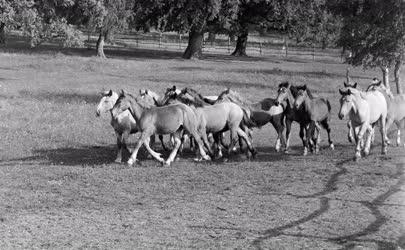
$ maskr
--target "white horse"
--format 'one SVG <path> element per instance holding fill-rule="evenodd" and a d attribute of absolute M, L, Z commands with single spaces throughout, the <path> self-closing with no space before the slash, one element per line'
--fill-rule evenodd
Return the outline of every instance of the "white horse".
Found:
<path fill-rule="evenodd" d="M 114 129 L 117 139 L 117 146 L 118 150 L 117 155 L 115 161 L 120 163 L 122 160 L 122 149 L 129 151 L 127 147 L 126 142 L 130 134 L 134 134 L 138 132 L 138 129 L 135 120 L 129 111 L 125 109 L 125 111 L 119 114 L 115 117 L 111 115 L 111 119 L 110 124 Z M 110 90 L 108 91 L 100 92 L 102 97 L 97 107 L 96 112 L 96 116 L 100 116 L 102 113 L 111 112 L 119 97 L 119 95 L 114 91 Z M 165 150 L 165 146 L 161 138 L 162 146 Z M 156 138 L 152 137 L 152 142 L 154 142 Z"/>
<path fill-rule="evenodd" d="M 367 91 L 376 90 L 380 91 L 386 95 L 387 97 L 388 111 L 387 116 L 386 127 L 387 131 L 394 122 L 397 127 L 397 136 L 396 143 L 399 147 L 401 143 L 400 141 L 401 129 L 405 121 L 405 94 L 394 96 L 390 89 L 385 86 L 382 82 L 375 78 L 374 77 L 373 82 L 367 89 Z M 390 144 L 390 141 L 387 137 L 386 140 L 387 144 Z"/>
<path fill-rule="evenodd" d="M 342 90 L 341 88 L 339 91 L 342 96 L 340 99 L 340 104 L 339 119 L 342 119 L 348 116 L 352 125 L 358 131 L 355 136 L 356 142 L 356 148 L 355 159 L 357 160 L 361 158 L 361 153 L 362 147 L 361 142 L 366 132 L 368 131 L 364 148 L 364 154 L 368 156 L 370 149 L 372 129 L 378 121 L 380 124 L 380 130 L 382 138 L 382 154 L 386 154 L 387 150 L 385 138 L 386 138 L 386 127 L 387 107 L 387 103 L 382 93 L 378 91 L 372 91 L 366 92 L 360 91 L 354 88 L 349 87 Z"/>

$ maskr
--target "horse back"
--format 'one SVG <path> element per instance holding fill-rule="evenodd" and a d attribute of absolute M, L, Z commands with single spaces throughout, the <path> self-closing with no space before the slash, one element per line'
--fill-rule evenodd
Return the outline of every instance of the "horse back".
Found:
<path fill-rule="evenodd" d="M 140 121 L 139 125 L 142 131 L 147 130 L 151 130 L 158 134 L 167 134 L 172 133 L 177 131 L 184 122 L 184 110 L 187 106 L 183 104 L 174 104 L 166 106 L 159 107 L 155 107 L 145 110 L 142 115 Z"/>
<path fill-rule="evenodd" d="M 330 117 L 331 107 L 331 106 L 328 100 L 323 98 L 314 98 L 310 100 L 312 102 L 308 110 L 307 111 L 309 114 L 311 118 L 311 120 L 317 121 L 321 121 L 325 119 Z"/>

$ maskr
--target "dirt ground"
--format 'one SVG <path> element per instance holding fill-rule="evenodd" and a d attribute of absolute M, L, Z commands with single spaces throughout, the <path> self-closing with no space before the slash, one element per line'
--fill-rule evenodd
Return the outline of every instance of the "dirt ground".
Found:
<path fill-rule="evenodd" d="M 376 140 L 369 157 L 353 162 L 354 146 L 348 142 L 346 122 L 337 119 L 339 90 L 344 80 L 347 66 L 334 58 L 315 61 L 307 61 L 299 58 L 249 59 L 237 60 L 231 57 L 209 56 L 199 61 L 187 61 L 180 59 L 180 54 L 148 51 L 136 51 L 129 55 L 111 55 L 109 60 L 102 60 L 79 53 L 64 54 L 40 50 L 30 53 L 4 51 L 0 53 L 0 134 L 0 248 L 83 249 L 132 249 L 136 248 L 203 249 L 405 249 L 405 147 L 390 147 L 386 156 L 381 155 L 380 135 L 376 132 Z M 162 167 L 141 151 L 140 164 L 134 167 L 113 163 L 116 154 L 114 133 L 109 124 L 109 114 L 96 118 L 95 109 L 100 97 L 97 93 L 103 89 L 124 90 L 136 93 L 139 88 L 148 88 L 163 94 L 164 89 L 173 85 L 193 87 L 204 94 L 216 94 L 227 87 L 231 87 L 252 101 L 275 96 L 278 83 L 285 80 L 298 84 L 307 84 L 315 94 L 328 98 L 332 104 L 332 138 L 336 146 L 334 152 L 327 147 L 326 133 L 322 132 L 322 149 L 319 155 L 302 156 L 302 146 L 298 136 L 297 124 L 293 124 L 292 151 L 288 154 L 274 152 L 275 131 L 270 125 L 254 131 L 254 145 L 259 151 L 257 158 L 249 161 L 244 155 L 235 155 L 226 163 L 219 161 L 195 163 L 187 152 L 170 167 Z M 364 89 L 372 78 L 381 74 L 377 71 L 357 69 L 351 69 L 352 78 Z M 395 133 L 391 127 L 390 136 L 394 137 Z M 131 143 L 137 140 L 133 135 Z"/>

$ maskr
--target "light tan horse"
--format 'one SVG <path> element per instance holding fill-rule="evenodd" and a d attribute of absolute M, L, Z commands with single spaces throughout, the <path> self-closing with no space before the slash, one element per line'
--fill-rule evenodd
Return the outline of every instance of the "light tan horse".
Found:
<path fill-rule="evenodd" d="M 144 145 L 149 153 L 157 160 L 163 164 L 170 165 L 174 160 L 181 143 L 181 136 L 184 129 L 192 135 L 198 144 L 200 153 L 203 159 L 207 160 L 211 159 L 204 151 L 201 138 L 197 131 L 197 119 L 193 110 L 188 106 L 184 104 L 176 104 L 160 107 L 155 107 L 153 103 L 147 102 L 141 96 L 135 97 L 122 91 L 112 111 L 113 116 L 116 116 L 125 110 L 129 110 L 136 121 L 141 134 L 141 135 L 132 154 L 127 163 L 132 166 L 137 159 L 137 154 L 141 146 Z M 154 134 L 169 134 L 174 135 L 175 145 L 170 155 L 166 161 L 161 156 L 161 155 L 151 149 L 149 145 L 150 137 Z"/>
<path fill-rule="evenodd" d="M 361 157 L 361 151 L 362 149 L 361 142 L 366 132 L 367 132 L 365 145 L 363 150 L 365 155 L 368 155 L 370 151 L 371 137 L 372 130 L 375 124 L 379 122 L 380 124 L 380 130 L 382 138 L 382 154 L 386 154 L 387 150 L 385 138 L 386 138 L 386 127 L 387 107 L 387 103 L 382 93 L 378 91 L 363 92 L 356 89 L 348 87 L 348 88 L 338 90 L 342 96 L 340 99 L 340 104 L 339 119 L 349 118 L 353 127 L 355 128 L 359 127 L 358 133 L 355 134 L 356 144 L 355 160 L 359 160 Z"/>
<path fill-rule="evenodd" d="M 372 83 L 367 89 L 367 91 L 371 91 L 376 90 L 380 91 L 386 94 L 387 98 L 388 109 L 386 125 L 387 131 L 394 122 L 397 128 L 397 136 L 396 143 L 399 147 L 401 143 L 400 139 L 401 131 L 401 127 L 403 127 L 405 122 L 405 94 L 394 96 L 390 90 L 390 89 L 385 86 L 382 82 L 375 78 L 374 78 Z M 390 144 L 390 139 L 386 138 L 387 143 Z"/>
<path fill-rule="evenodd" d="M 230 132 L 230 140 L 231 142 L 228 148 L 228 156 L 230 155 L 237 142 L 239 136 L 245 141 L 253 158 L 258 153 L 254 148 L 248 136 L 241 128 L 241 123 L 244 118 L 244 113 L 240 106 L 231 102 L 224 102 L 211 105 L 207 105 L 202 96 L 194 90 L 186 88 L 181 91 L 180 95 L 174 97 L 182 102 L 193 106 L 203 115 L 206 122 L 206 133 L 213 133 L 217 147 L 220 147 L 220 141 L 222 133 L 229 130 Z"/>
<path fill-rule="evenodd" d="M 122 161 L 122 150 L 128 150 L 126 143 L 130 134 L 134 134 L 138 132 L 135 119 L 134 119 L 131 114 L 128 110 L 121 113 L 115 117 L 111 115 L 111 119 L 110 123 L 114 130 L 117 138 L 117 155 L 115 161 L 119 163 Z M 104 113 L 112 111 L 113 107 L 118 99 L 119 95 L 114 91 L 110 90 L 108 91 L 103 91 L 101 94 L 101 98 L 96 110 L 96 116 L 99 116 Z M 166 148 L 163 142 L 163 138 L 159 137 L 163 147 L 166 151 Z M 152 143 L 156 142 L 154 135 L 152 138 Z"/>

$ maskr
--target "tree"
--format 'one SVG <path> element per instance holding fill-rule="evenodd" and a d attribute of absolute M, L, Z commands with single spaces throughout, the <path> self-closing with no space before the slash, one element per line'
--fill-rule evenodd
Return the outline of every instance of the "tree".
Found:
<path fill-rule="evenodd" d="M 78 2 L 79 13 L 81 13 L 84 17 L 77 22 L 85 24 L 92 30 L 96 31 L 99 35 L 96 45 L 97 55 L 102 58 L 106 57 L 104 53 L 104 45 L 106 40 L 110 40 L 116 31 L 121 31 L 127 28 L 133 15 L 133 11 L 134 1 L 128 0 L 84 0 Z"/>
<path fill-rule="evenodd" d="M 289 38 L 295 39 L 299 44 L 314 45 L 319 44 L 324 48 L 329 45 L 333 44 L 336 40 L 336 34 L 340 26 L 340 22 L 335 16 L 331 14 L 326 5 L 325 0 L 266 0 L 241 0 L 239 8 L 238 17 L 233 26 L 233 31 L 238 35 L 238 39 L 235 50 L 232 54 L 238 56 L 246 56 L 246 47 L 249 29 L 256 29 L 262 31 L 274 31 L 285 36 L 285 41 Z"/>
<path fill-rule="evenodd" d="M 236 15 L 238 6 L 238 0 L 209 0 L 205 1 L 197 0 L 172 0 L 168 1 L 156 0 L 141 0 L 136 3 L 135 9 L 137 10 L 135 15 L 136 19 L 136 25 L 138 28 L 146 25 L 154 27 L 160 31 L 176 31 L 180 33 L 188 32 L 188 45 L 182 57 L 187 59 L 194 58 L 200 58 L 202 54 L 203 36 L 205 32 L 209 30 L 209 26 L 220 23 L 225 25 L 228 19 L 232 18 Z"/>
<path fill-rule="evenodd" d="M 343 51 L 347 50 L 351 51 L 352 56 L 346 60 L 352 65 L 357 66 L 361 65 L 365 68 L 376 67 L 380 67 L 383 75 L 383 82 L 388 89 L 389 87 L 389 69 L 394 65 L 394 70 L 397 92 L 402 94 L 402 88 L 400 83 L 399 74 L 405 55 L 405 1 L 401 0 L 388 0 L 384 1 L 374 0 L 357 0 L 355 1 L 341 0 L 337 2 L 330 1 L 330 8 L 336 13 L 340 14 L 343 19 L 343 25 L 338 44 L 343 47 Z"/>

